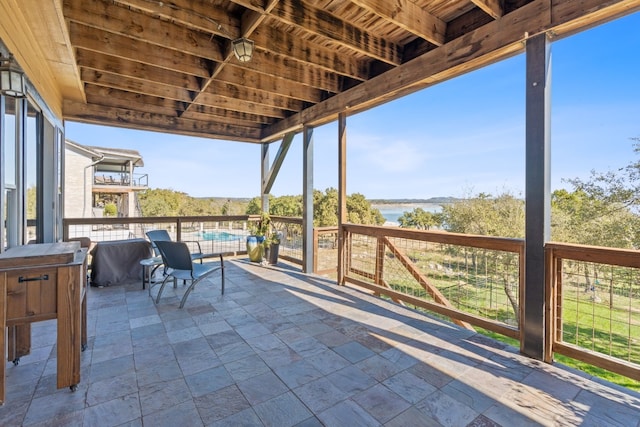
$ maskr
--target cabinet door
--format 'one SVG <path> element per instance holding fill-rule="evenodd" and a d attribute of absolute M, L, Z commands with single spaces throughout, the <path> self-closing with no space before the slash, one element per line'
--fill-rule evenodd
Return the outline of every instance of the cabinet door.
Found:
<path fill-rule="evenodd" d="M 57 267 L 37 268 L 7 271 L 7 299 L 6 303 L 7 315 L 7 323 L 19 324 L 23 321 L 29 322 L 48 319 L 56 317 L 57 305 Z"/>

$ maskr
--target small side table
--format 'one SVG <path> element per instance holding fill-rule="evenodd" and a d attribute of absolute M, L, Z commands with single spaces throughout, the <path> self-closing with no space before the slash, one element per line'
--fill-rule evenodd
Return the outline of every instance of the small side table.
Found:
<path fill-rule="evenodd" d="M 149 294 L 151 290 L 151 281 L 153 276 L 155 272 L 163 263 L 162 258 L 158 256 L 144 259 L 139 262 L 142 267 L 142 289 L 145 289 L 146 284 L 149 284 Z"/>

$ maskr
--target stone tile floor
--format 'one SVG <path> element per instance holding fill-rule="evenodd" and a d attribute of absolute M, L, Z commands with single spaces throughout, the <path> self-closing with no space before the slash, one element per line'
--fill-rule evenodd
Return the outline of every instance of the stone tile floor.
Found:
<path fill-rule="evenodd" d="M 56 388 L 55 320 L 33 324 L 32 354 L 22 358 L 18 367 L 7 363 L 7 401 L 0 409 L 0 425 L 5 426 L 340 426 L 527 426 L 531 425 L 640 426 L 640 394 L 555 366 L 551 366 L 520 356 L 515 349 L 350 288 L 336 286 L 331 280 L 302 274 L 287 268 L 263 267 L 239 259 L 228 261 L 225 296 L 220 296 L 219 277 L 197 286 L 183 310 L 177 307 L 184 288 L 170 289 L 157 307 L 138 282 L 89 290 L 89 347 L 82 355 L 82 379 L 76 392 Z"/>

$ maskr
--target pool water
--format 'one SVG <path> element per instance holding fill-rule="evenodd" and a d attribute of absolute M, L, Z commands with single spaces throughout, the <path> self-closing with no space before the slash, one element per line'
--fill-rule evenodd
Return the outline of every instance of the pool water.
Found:
<path fill-rule="evenodd" d="M 242 236 L 226 232 L 215 231 L 206 232 L 202 232 L 202 239 L 209 241 L 235 241 L 240 240 Z"/>

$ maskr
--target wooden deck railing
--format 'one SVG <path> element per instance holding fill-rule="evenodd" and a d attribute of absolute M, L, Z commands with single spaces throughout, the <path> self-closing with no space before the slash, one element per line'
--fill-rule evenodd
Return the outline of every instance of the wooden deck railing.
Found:
<path fill-rule="evenodd" d="M 551 363 L 555 352 L 578 360 L 640 381 L 640 255 L 638 251 L 568 244 L 550 243 L 546 245 L 547 278 L 546 283 L 546 302 L 547 338 L 545 360 Z"/>
<path fill-rule="evenodd" d="M 524 246 L 522 240 L 403 229 L 346 224 L 342 227 L 345 234 L 345 281 L 368 289 L 379 295 L 384 295 L 398 302 L 446 316 L 463 327 L 470 328 L 474 325 L 518 339 L 520 335 L 520 297 L 523 287 L 522 263 Z"/>

